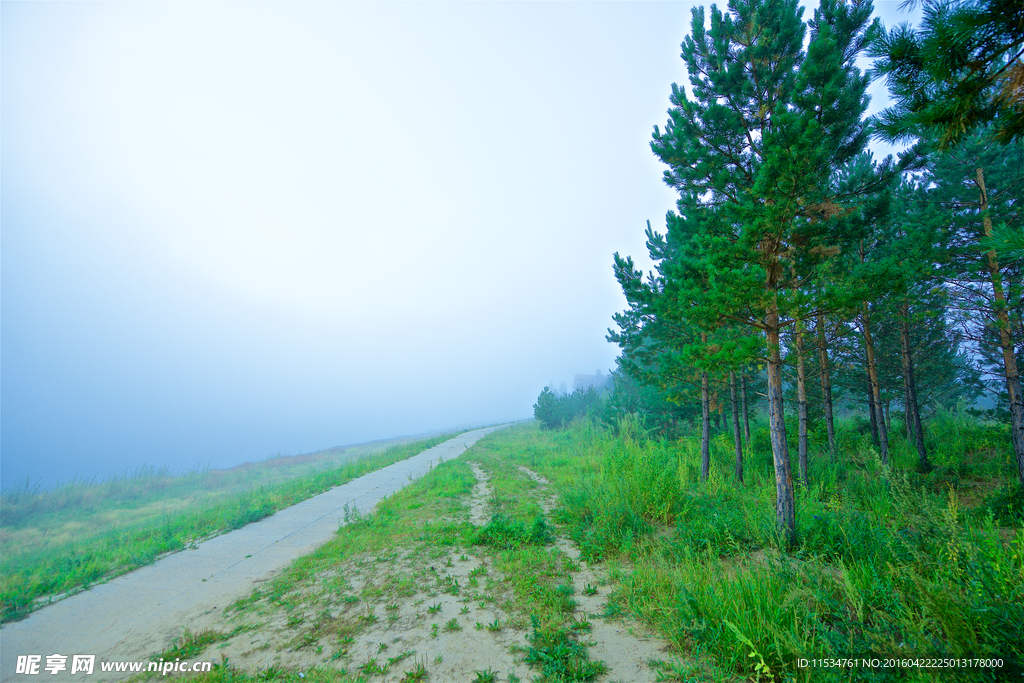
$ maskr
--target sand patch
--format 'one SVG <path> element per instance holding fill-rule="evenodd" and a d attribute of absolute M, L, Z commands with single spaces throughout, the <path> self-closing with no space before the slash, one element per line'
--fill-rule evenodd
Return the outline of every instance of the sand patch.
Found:
<path fill-rule="evenodd" d="M 301 672 L 317 666 L 372 683 L 401 680 L 408 672 L 425 671 L 429 681 L 472 681 L 480 671 L 493 671 L 496 681 L 533 681 L 539 673 L 522 661 L 528 648 L 528 616 L 522 613 L 505 578 L 489 563 L 489 549 L 478 547 L 439 547 L 424 541 L 382 551 L 351 556 L 301 583 L 283 584 L 273 579 L 253 585 L 261 592 L 223 612 L 212 611 L 185 624 L 193 633 L 208 629 L 234 635 L 206 649 L 201 659 L 228 660 L 232 667 L 251 672 L 277 668 Z M 577 606 L 568 618 L 590 628 L 580 637 L 590 648 L 591 659 L 603 660 L 610 670 L 598 680 L 642 683 L 659 679 L 650 661 L 669 659 L 666 645 L 633 620 L 602 618 L 612 586 L 606 570 L 584 563 L 579 550 L 568 538 L 558 537 L 551 552 L 562 555 Z M 493 499 L 488 474 L 478 462 L 469 463 L 477 482 L 459 517 L 481 527 L 490 520 Z M 519 469 L 538 486 L 529 492 L 548 514 L 559 502 L 546 479 L 525 468 Z"/>
<path fill-rule="evenodd" d="M 469 464 L 477 481 L 472 494 L 469 505 L 470 509 L 470 521 L 477 526 L 482 526 L 486 524 L 490 517 L 489 513 L 491 493 L 490 487 L 488 483 L 489 479 L 487 475 L 476 462 L 470 462 Z"/>
<path fill-rule="evenodd" d="M 578 547 L 568 538 L 559 535 L 555 542 L 556 547 L 572 561 L 570 573 L 576 592 L 574 598 L 579 605 L 572 617 L 576 622 L 587 621 L 591 624 L 588 640 L 592 659 L 602 660 L 609 668 L 602 680 L 644 683 L 663 680 L 649 662 L 665 660 L 668 646 L 649 629 L 632 619 L 619 617 L 613 620 L 603 617 L 612 586 L 607 572 L 584 561 Z M 555 508 L 558 502 L 557 494 L 550 491 L 550 484 L 547 479 L 523 466 L 519 466 L 520 470 L 538 484 L 539 501 L 546 514 Z"/>

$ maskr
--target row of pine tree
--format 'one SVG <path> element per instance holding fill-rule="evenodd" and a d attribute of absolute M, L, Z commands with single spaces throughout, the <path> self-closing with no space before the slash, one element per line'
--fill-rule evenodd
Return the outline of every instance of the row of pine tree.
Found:
<path fill-rule="evenodd" d="M 608 338 L 621 346 L 619 378 L 635 392 L 656 394 L 667 405 L 699 401 L 703 436 L 701 473 L 708 477 L 710 421 L 715 405 L 731 404 L 738 477 L 742 480 L 741 416 L 749 383 L 764 385 L 776 483 L 776 516 L 779 532 L 792 543 L 796 537 L 794 482 L 786 431 L 785 402 L 795 403 L 797 439 L 796 477 L 808 479 L 808 403 L 820 405 L 831 455 L 835 457 L 835 388 L 866 404 L 882 462 L 889 463 L 889 408 L 895 398 L 922 469 L 930 467 L 921 424 L 939 404 L 961 396 L 973 401 L 986 381 L 1004 396 L 1020 480 L 1024 484 L 1024 414 L 1018 366 L 1024 342 L 1024 220 L 1024 4 L 1008 0 L 925 0 L 922 24 L 887 29 L 875 18 L 870 0 L 823 0 L 807 22 L 797 0 L 730 0 L 727 10 L 696 8 L 682 50 L 690 87 L 672 86 L 668 123 L 654 132 L 651 149 L 667 167 L 663 179 L 679 193 L 676 209 L 668 213 L 664 230 L 647 229 L 647 246 L 656 269 L 645 276 L 630 257 L 614 256 L 614 270 L 628 303 Z M 875 118 L 866 116 L 871 79 L 886 78 L 894 105 Z M 872 137 L 911 145 L 899 158 L 875 159 L 866 148 Z M 670 408 L 659 419 L 674 420 Z"/>

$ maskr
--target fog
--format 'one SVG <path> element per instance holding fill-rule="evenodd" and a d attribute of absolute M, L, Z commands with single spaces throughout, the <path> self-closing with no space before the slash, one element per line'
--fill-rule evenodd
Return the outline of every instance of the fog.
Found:
<path fill-rule="evenodd" d="M 0 237 L 0 483 L 5 488 L 99 477 L 139 466 L 214 467 L 383 438 L 528 418 L 542 386 L 613 367 L 618 348 L 604 340 L 612 315 L 626 305 L 612 273 L 612 252 L 628 253 L 645 266 L 644 221 L 660 228 L 675 200 L 649 147 L 653 125 L 664 125 L 671 82 L 687 82 L 679 51 L 694 3 L 276 3 L 7 3 L 2 4 L 0 58 Z M 896 3 L 881 3 L 894 23 Z"/>

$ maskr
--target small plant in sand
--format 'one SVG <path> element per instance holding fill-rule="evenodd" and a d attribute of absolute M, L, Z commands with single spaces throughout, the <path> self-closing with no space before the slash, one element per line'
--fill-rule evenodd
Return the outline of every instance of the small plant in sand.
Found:
<path fill-rule="evenodd" d="M 473 683 L 495 683 L 496 679 L 496 672 L 489 668 L 485 670 L 476 670 L 474 680 L 473 678 Z"/>
<path fill-rule="evenodd" d="M 389 666 L 399 662 L 412 656 L 415 654 L 415 650 L 409 650 L 401 652 L 399 655 L 387 659 Z"/>
<path fill-rule="evenodd" d="M 593 626 L 592 622 L 584 615 L 577 617 L 572 617 L 569 623 L 569 628 L 574 631 L 584 631 L 589 632 L 592 630 Z"/>
<path fill-rule="evenodd" d="M 592 681 L 608 670 L 604 662 L 590 660 L 586 646 L 579 642 L 575 634 L 568 629 L 557 627 L 541 627 L 533 617 L 533 629 L 528 639 L 530 645 L 524 660 L 533 667 L 538 668 L 545 679 L 556 680 Z"/>
<path fill-rule="evenodd" d="M 383 674 L 387 673 L 390 664 L 386 664 L 382 666 L 377 662 L 376 658 L 370 658 L 359 667 L 366 675 L 379 674 Z"/>
<path fill-rule="evenodd" d="M 583 590 L 583 594 L 588 596 L 592 596 L 598 593 L 597 587 L 587 582 Z"/>
<path fill-rule="evenodd" d="M 442 607 L 442 603 L 436 603 L 428 607 L 428 613 L 435 614 L 441 611 Z"/>
<path fill-rule="evenodd" d="M 503 627 L 499 619 L 496 618 L 494 621 L 486 626 L 487 630 L 493 632 L 500 632 L 503 628 Z"/>
<path fill-rule="evenodd" d="M 422 662 L 418 662 L 412 669 L 405 671 L 403 676 L 400 680 L 400 683 L 418 683 L 425 680 L 428 676 L 428 672 L 425 666 Z"/>
<path fill-rule="evenodd" d="M 450 631 L 455 631 L 462 630 L 462 627 L 455 618 L 451 618 L 445 625 L 445 630 Z"/>

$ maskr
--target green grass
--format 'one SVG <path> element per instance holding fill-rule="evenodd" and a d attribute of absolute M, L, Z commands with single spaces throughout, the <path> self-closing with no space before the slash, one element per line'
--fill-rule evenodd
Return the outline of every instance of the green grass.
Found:
<path fill-rule="evenodd" d="M 549 478 L 562 496 L 556 520 L 565 523 L 588 559 L 627 562 L 609 609 L 632 613 L 655 627 L 680 652 L 710 656 L 716 676 L 774 680 L 848 680 L 850 671 L 798 668 L 798 659 L 915 657 L 1002 658 L 1002 669 L 956 669 L 941 672 L 951 680 L 1017 680 L 1024 671 L 1024 542 L 1017 489 L 1010 482 L 1015 473 L 1005 429 L 948 416 L 933 421 L 928 436 L 936 468 L 927 474 L 915 472 L 916 454 L 895 436 L 894 468 L 883 468 L 867 437 L 845 423 L 840 432 L 840 460 L 832 466 L 821 453 L 813 460 L 811 488 L 798 490 L 798 547 L 784 552 L 775 531 L 773 475 L 766 428 L 758 428 L 747 456 L 746 486 L 732 480 L 732 439 L 724 434 L 714 439 L 712 477 L 704 486 L 698 482 L 699 442 L 691 437 L 669 444 L 643 438 L 631 424 L 622 424 L 618 435 L 584 423 L 563 432 L 516 430 L 494 434 L 489 447 Z M 933 680 L 934 669 L 857 671 L 853 680 Z"/>
<path fill-rule="evenodd" d="M 181 550 L 213 535 L 238 528 L 367 473 L 410 457 L 455 435 L 448 434 L 417 442 L 395 445 L 375 454 L 364 447 L 291 458 L 281 458 L 224 471 L 194 471 L 175 478 L 163 470 L 140 470 L 132 475 L 100 483 L 76 482 L 51 491 L 12 491 L 0 495 L 0 618 L 4 623 L 23 618 L 51 597 L 76 591 L 152 562 L 165 553 Z"/>

